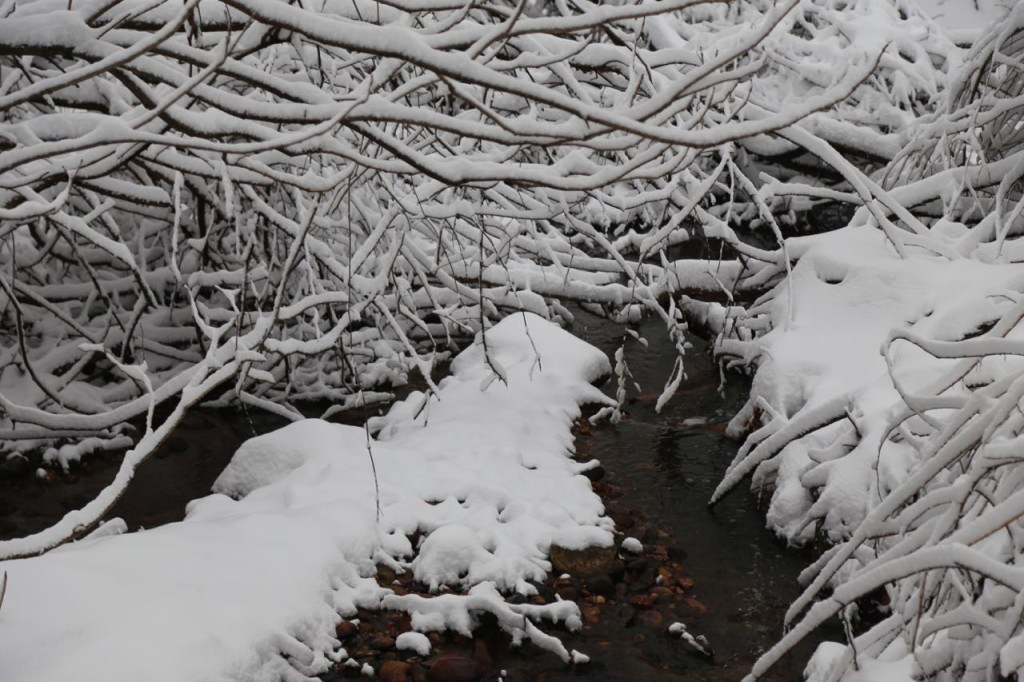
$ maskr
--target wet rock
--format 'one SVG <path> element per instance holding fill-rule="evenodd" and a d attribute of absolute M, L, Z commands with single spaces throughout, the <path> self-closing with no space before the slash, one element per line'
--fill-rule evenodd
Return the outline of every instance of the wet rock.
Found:
<path fill-rule="evenodd" d="M 653 628 L 659 628 L 663 625 L 664 619 L 661 613 L 655 610 L 645 610 L 637 614 L 636 621 L 644 625 Z"/>
<path fill-rule="evenodd" d="M 578 591 L 573 585 L 565 585 L 558 588 L 557 593 L 563 600 L 570 601 L 576 601 L 579 596 Z"/>
<path fill-rule="evenodd" d="M 494 663 L 486 642 L 477 638 L 473 643 L 473 659 L 479 663 L 485 670 L 490 668 Z"/>
<path fill-rule="evenodd" d="M 693 597 L 687 596 L 683 596 L 680 603 L 684 604 L 699 615 L 705 615 L 710 611 L 709 607 L 702 602 Z"/>
<path fill-rule="evenodd" d="M 384 662 L 380 668 L 378 674 L 379 679 L 383 682 L 407 682 L 410 672 L 411 666 L 406 662 L 395 660 L 390 660 Z"/>
<path fill-rule="evenodd" d="M 645 610 L 652 608 L 657 599 L 656 595 L 648 594 L 643 595 L 636 595 L 630 599 L 630 604 L 638 609 Z"/>
<path fill-rule="evenodd" d="M 343 641 L 355 635 L 358 631 L 358 626 L 351 622 L 343 619 L 336 627 L 336 635 L 338 639 Z"/>
<path fill-rule="evenodd" d="M 393 648 L 395 644 L 395 639 L 387 634 L 382 634 L 373 638 L 370 643 L 370 647 L 379 651 L 384 651 Z"/>
<path fill-rule="evenodd" d="M 457 654 L 445 654 L 434 661 L 429 670 L 427 678 L 431 682 L 479 682 L 485 674 L 485 669 L 483 665 L 472 658 Z"/>
<path fill-rule="evenodd" d="M 546 603 L 554 600 L 554 590 L 549 586 L 543 583 L 531 583 L 537 591 L 537 594 L 532 596 L 529 601 L 534 604 L 534 597 L 540 597 L 540 603 Z"/>
<path fill-rule="evenodd" d="M 596 465 L 582 472 L 581 474 L 593 482 L 597 482 L 603 480 L 606 474 L 605 468 L 601 465 Z"/>
<path fill-rule="evenodd" d="M 382 565 L 377 565 L 377 580 L 380 585 L 388 587 L 391 587 L 394 582 L 398 581 L 398 576 L 396 572 L 388 566 Z"/>
<path fill-rule="evenodd" d="M 678 577 L 677 582 L 678 586 L 684 590 L 691 590 L 695 586 L 695 582 L 691 578 L 683 577 Z"/>
<path fill-rule="evenodd" d="M 640 558 L 628 562 L 625 566 L 626 571 L 635 575 L 639 575 L 645 572 L 650 566 L 650 561 Z"/>
<path fill-rule="evenodd" d="M 0 478 L 4 479 L 21 477 L 28 473 L 31 465 L 28 459 L 20 454 L 15 453 L 4 456 L 0 460 Z"/>
<path fill-rule="evenodd" d="M 615 582 L 607 575 L 600 575 L 587 580 L 587 589 L 591 594 L 607 596 L 614 594 L 615 590 Z"/>
<path fill-rule="evenodd" d="M 579 550 L 565 548 L 552 543 L 549 550 L 549 554 L 555 574 L 567 573 L 574 576 L 583 578 L 602 575 L 611 575 L 616 571 L 621 570 L 622 563 L 619 559 L 616 546 L 604 547 L 591 547 Z"/>

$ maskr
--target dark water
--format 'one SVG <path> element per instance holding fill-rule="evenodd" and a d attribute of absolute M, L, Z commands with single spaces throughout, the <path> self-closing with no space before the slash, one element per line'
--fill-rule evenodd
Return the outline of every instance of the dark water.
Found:
<path fill-rule="evenodd" d="M 782 613 L 797 593 L 796 576 L 811 557 L 780 545 L 766 528 L 756 497 L 743 486 L 710 511 L 705 505 L 738 445 L 721 434 L 722 427 L 742 404 L 749 386 L 742 377 L 729 379 L 720 389 L 719 374 L 700 341 L 695 339 L 686 364 L 688 379 L 660 415 L 654 412 L 654 400 L 671 371 L 674 352 L 657 320 L 648 320 L 639 328 L 649 347 L 630 339 L 626 344 L 628 365 L 641 391 L 630 390 L 623 422 L 593 427 L 576 442 L 581 455 L 600 459 L 608 473 L 602 485 L 615 496 L 608 503 L 613 518 L 629 518 L 646 544 L 661 544 L 696 585 L 686 593 L 708 608 L 705 614 L 689 608 L 682 617 L 692 633 L 705 635 L 716 651 L 712 662 L 696 655 L 666 633 L 677 613 L 663 610 L 657 623 L 640 622 L 628 599 L 651 588 L 641 580 L 600 608 L 601 617 L 578 634 L 558 633 L 568 646 L 587 653 L 593 659 L 585 666 L 565 667 L 552 655 L 527 648 L 520 650 L 497 647 L 487 679 L 496 679 L 499 669 L 507 669 L 506 680 L 686 680 L 712 682 L 741 679 L 759 654 L 781 634 Z M 187 502 L 206 493 L 237 447 L 247 438 L 283 425 L 272 416 L 197 409 L 156 456 L 144 464 L 112 515 L 124 518 L 131 528 L 149 527 L 181 519 Z M 41 530 L 95 495 L 117 471 L 117 456 L 91 457 L 81 468 L 47 483 L 27 475 L 0 482 L 0 539 Z M 573 331 L 611 355 L 622 341 L 621 328 L 582 312 Z M 803 665 L 814 646 L 808 643 L 766 679 L 781 681 L 800 680 Z M 611 381 L 604 390 L 615 392 Z"/>
<path fill-rule="evenodd" d="M 211 486 L 241 443 L 256 434 L 268 432 L 285 424 L 283 419 L 262 413 L 245 414 L 231 410 L 199 410 L 188 413 L 179 428 L 156 453 L 139 468 L 131 484 L 109 516 L 124 519 L 133 531 L 184 519 L 185 506 L 192 499 L 209 494 Z M 0 481 L 0 539 L 24 536 L 47 528 L 69 511 L 81 508 L 97 495 L 116 475 L 122 453 L 97 453 L 74 465 L 69 473 L 50 472 L 44 479 L 29 474 Z"/>
<path fill-rule="evenodd" d="M 721 433 L 727 421 L 744 403 L 750 384 L 742 377 L 730 376 L 723 386 L 704 342 L 694 338 L 685 365 L 688 379 L 659 415 L 654 409 L 655 399 L 670 374 L 673 350 L 659 321 L 647 320 L 639 330 L 648 343 L 646 348 L 630 338 L 626 344 L 626 361 L 641 391 L 630 388 L 626 418 L 617 425 L 594 428 L 589 438 L 579 440 L 578 448 L 599 458 L 609 473 L 607 479 L 622 491 L 614 506 L 633 509 L 670 537 L 665 541 L 682 551 L 681 565 L 696 584 L 691 594 L 709 607 L 708 614 L 685 619 L 690 632 L 705 635 L 716 651 L 712 663 L 692 654 L 667 635 L 645 632 L 641 645 L 628 645 L 632 638 L 627 628 L 609 657 L 599 651 L 591 665 L 591 679 L 681 679 L 705 682 L 742 679 L 755 659 L 781 635 L 783 613 L 798 593 L 796 577 L 812 558 L 808 553 L 784 547 L 765 526 L 763 506 L 745 484 L 710 510 L 706 504 L 739 446 Z M 623 342 L 620 330 L 593 316 L 579 316 L 575 332 L 610 354 Z M 816 642 L 808 642 L 765 679 L 798 681 Z M 610 394 L 615 388 L 611 383 L 603 388 Z"/>

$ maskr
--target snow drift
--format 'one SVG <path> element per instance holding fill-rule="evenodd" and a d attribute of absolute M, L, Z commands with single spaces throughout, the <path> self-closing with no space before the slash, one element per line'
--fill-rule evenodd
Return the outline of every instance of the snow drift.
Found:
<path fill-rule="evenodd" d="M 0 619 L 0 677 L 7 682 L 83 679 L 167 681 L 306 679 L 347 658 L 333 630 L 340 618 L 352 616 L 358 607 L 409 611 L 414 630 L 472 630 L 475 614 L 489 611 L 516 640 L 530 640 L 567 660 L 581 660 L 531 622 L 545 618 L 579 628 L 579 610 L 569 601 L 544 606 L 507 604 L 500 592 L 533 593 L 530 581 L 542 579 L 550 567 L 546 554 L 551 543 L 577 547 L 612 543 L 613 523 L 572 457 L 571 426 L 583 402 L 608 400 L 590 383 L 610 371 L 605 355 L 536 315 L 516 314 L 499 323 L 457 358 L 449 375 L 432 394 L 415 393 L 380 419 L 375 440 L 363 429 L 316 420 L 298 422 L 245 443 L 215 484 L 216 493 L 191 503 L 185 521 L 142 532 L 83 540 L 38 557 L 0 563 L 10 583 Z M 378 563 L 413 572 L 420 582 L 452 593 L 428 597 L 396 595 L 373 578 Z M 417 548 L 408 539 L 418 531 L 422 538 Z"/>

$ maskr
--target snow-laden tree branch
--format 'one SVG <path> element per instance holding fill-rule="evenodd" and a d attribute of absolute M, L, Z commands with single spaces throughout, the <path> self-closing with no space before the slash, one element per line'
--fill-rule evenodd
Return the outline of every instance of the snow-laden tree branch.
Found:
<path fill-rule="evenodd" d="M 63 465 L 92 450 L 134 444 L 114 484 L 94 502 L 39 536 L 0 545 L 0 558 L 42 551 L 90 528 L 128 485 L 135 466 L 153 451 L 191 404 L 240 402 L 298 419 L 300 401 L 331 401 L 333 410 L 389 399 L 389 389 L 417 370 L 431 387 L 431 369 L 458 341 L 513 309 L 569 317 L 559 300 L 576 299 L 628 316 L 644 308 L 659 313 L 683 352 L 679 311 L 665 296 L 680 291 L 735 289 L 743 264 L 674 260 L 668 250 L 690 236 L 686 220 L 728 224 L 735 195 L 739 141 L 752 144 L 856 92 L 862 98 L 890 49 L 846 36 L 818 53 L 819 63 L 840 58 L 845 67 L 837 79 L 798 68 L 792 50 L 814 46 L 799 26 L 838 17 L 829 3 L 747 3 L 741 9 L 709 7 L 695 0 L 623 3 L 325 2 L 316 9 L 275 0 L 190 0 L 185 3 L 33 1 L 0 7 L 0 299 L 4 331 L 0 338 L 0 439 L 11 452 L 47 449 L 47 458 Z M 793 81 L 794 74 L 812 84 L 786 99 L 778 79 Z"/>
<path fill-rule="evenodd" d="M 731 364 L 756 367 L 751 399 L 730 428 L 748 439 L 716 493 L 715 501 L 751 473 L 755 485 L 771 489 L 768 524 L 791 543 L 804 543 L 820 538 L 836 543 L 802 576 L 806 589 L 787 613 L 791 630 L 755 666 L 749 679 L 757 679 L 811 630 L 837 615 L 847 618 L 872 595 L 884 594 L 884 617 L 865 620 L 842 654 L 815 668 L 814 682 L 861 679 L 867 665 L 903 660 L 916 679 L 957 680 L 1012 679 L 1024 674 L 1021 585 L 1022 531 L 1021 401 L 1024 397 L 1024 269 L 1020 267 L 1022 223 L 1020 132 L 1024 8 L 1017 7 L 966 55 L 946 99 L 918 125 L 889 166 L 874 175 L 850 166 L 828 142 L 801 125 L 779 132 L 838 169 L 846 179 L 828 198 L 859 205 L 848 227 L 834 233 L 786 240 L 786 250 L 765 251 L 744 246 L 752 272 L 742 281 L 776 282 L 774 289 L 746 308 L 684 301 L 686 314 L 719 333 L 717 351 Z M 765 193 L 800 193 L 800 186 L 780 182 L 766 185 Z"/>

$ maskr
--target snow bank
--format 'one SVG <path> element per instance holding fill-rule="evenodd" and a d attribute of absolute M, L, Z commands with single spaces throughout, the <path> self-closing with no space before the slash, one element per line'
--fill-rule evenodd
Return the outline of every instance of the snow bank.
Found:
<path fill-rule="evenodd" d="M 742 325 L 769 330 L 751 341 L 723 340 L 718 350 L 757 365 L 749 401 L 729 427 L 738 436 L 752 424 L 763 424 L 744 444 L 716 492 L 715 500 L 753 471 L 754 486 L 771 485 L 773 494 L 768 513 L 768 525 L 791 542 L 802 544 L 821 531 L 835 541 L 843 540 L 881 496 L 901 483 L 914 464 L 915 452 L 910 438 L 887 440 L 892 422 L 904 407 L 889 370 L 892 365 L 904 390 L 919 390 L 955 361 L 934 358 L 903 339 L 886 344 L 895 329 L 925 338 L 948 341 L 963 338 L 990 324 L 1012 305 L 1024 280 L 1022 265 L 991 263 L 972 258 L 947 259 L 922 250 L 900 259 L 877 227 L 859 226 L 789 241 L 790 252 L 800 255 L 789 280 L 748 311 Z M 930 237 L 955 252 L 958 241 L 970 237 L 951 229 L 946 236 L 938 230 Z"/>
<path fill-rule="evenodd" d="M 836 544 L 800 577 L 806 588 L 787 613 L 790 629 L 755 665 L 748 680 L 758 679 L 780 656 L 814 628 L 841 615 L 853 621 L 866 597 L 885 594 L 885 604 L 852 646 L 821 647 L 806 671 L 813 682 L 908 681 L 914 679 L 973 682 L 1024 674 L 1023 591 L 1024 469 L 1020 455 L 1024 446 L 1024 421 L 1019 408 L 1024 396 L 1024 244 L 1020 238 L 979 244 L 978 229 L 938 220 L 900 258 L 879 229 L 861 225 L 787 243 L 796 261 L 790 277 L 734 321 L 734 338 L 720 340 L 719 351 L 756 366 L 750 401 L 729 427 L 735 435 L 753 428 L 715 495 L 715 500 L 752 471 L 754 485 L 772 489 L 767 523 L 791 542 L 802 543 L 822 534 Z"/>
<path fill-rule="evenodd" d="M 216 494 L 193 502 L 184 521 L 148 531 L 78 542 L 37 558 L 1 563 L 11 579 L 0 617 L 0 678 L 7 682 L 82 679 L 167 681 L 304 679 L 347 657 L 333 633 L 336 622 L 362 608 L 388 607 L 410 612 L 414 629 L 472 629 L 475 613 L 490 611 L 517 640 L 529 639 L 569 661 L 573 655 L 530 621 L 546 618 L 579 627 L 579 610 L 568 601 L 545 606 L 507 604 L 498 591 L 532 592 L 528 581 L 541 579 L 550 568 L 546 552 L 553 541 L 566 546 L 611 543 L 613 525 L 571 454 L 571 425 L 584 401 L 607 401 L 590 383 L 610 370 L 605 355 L 537 316 L 526 314 L 508 317 L 485 336 L 459 356 L 435 395 L 413 394 L 377 423 L 379 438 L 369 439 L 366 430 L 314 420 L 299 422 L 244 443 L 215 485 Z M 375 583 L 376 562 L 409 571 L 432 588 L 447 586 L 469 592 L 428 598 L 396 595 Z M 406 637 L 409 646 L 422 647 L 420 638 Z M 408 539 L 418 531 L 422 538 L 417 548 Z"/>

